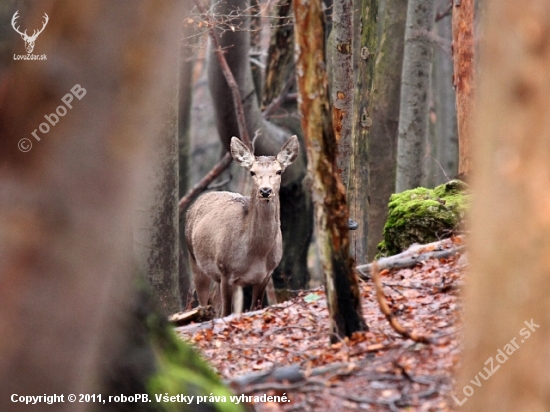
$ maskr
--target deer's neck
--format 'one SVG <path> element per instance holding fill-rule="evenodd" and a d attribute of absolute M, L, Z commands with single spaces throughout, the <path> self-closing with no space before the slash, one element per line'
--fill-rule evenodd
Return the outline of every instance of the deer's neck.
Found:
<path fill-rule="evenodd" d="M 248 222 L 249 238 L 251 239 L 251 243 L 257 245 L 266 245 L 270 244 L 277 234 L 280 229 L 280 204 L 278 196 L 273 198 L 268 201 L 261 200 L 254 196 L 250 196 L 250 206 L 247 217 Z"/>

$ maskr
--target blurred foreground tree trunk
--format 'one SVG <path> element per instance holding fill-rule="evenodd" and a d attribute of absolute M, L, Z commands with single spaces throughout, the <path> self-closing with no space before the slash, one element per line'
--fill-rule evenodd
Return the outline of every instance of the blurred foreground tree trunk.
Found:
<path fill-rule="evenodd" d="M 311 180 L 317 231 L 317 244 L 326 281 L 327 298 L 331 321 L 332 340 L 336 340 L 340 337 L 351 336 L 354 332 L 363 330 L 367 327 L 362 314 L 360 293 L 354 267 L 354 263 L 349 254 L 348 212 L 345 192 L 336 163 L 337 145 L 331 120 L 330 111 L 327 73 L 325 69 L 324 33 L 321 0 L 293 0 L 293 5 L 295 17 L 297 81 L 300 95 L 299 104 L 307 150 L 309 175 Z"/>
<path fill-rule="evenodd" d="M 180 295 L 178 286 L 179 272 L 178 267 L 180 255 L 178 219 L 179 210 L 178 205 L 178 185 L 179 181 L 178 172 L 178 154 L 177 87 L 168 91 L 161 103 L 163 118 L 156 133 L 155 148 L 149 152 L 151 161 L 142 181 L 143 191 L 136 213 L 136 221 L 134 231 L 135 250 L 138 267 L 144 273 L 159 299 L 165 313 L 169 315 L 178 312 L 180 308 Z M 177 61 L 170 61 L 169 74 L 173 84 L 177 84 Z"/>
<path fill-rule="evenodd" d="M 47 13 L 51 19 L 37 46 L 48 58 L 41 61 L 14 60 L 0 76 L 0 267 L 0 410 L 14 412 L 30 410 L 25 403 L 11 402 L 11 395 L 76 394 L 128 395 L 147 394 L 152 402 L 102 404 L 102 410 L 162 411 L 174 408 L 174 404 L 158 404 L 153 393 L 227 394 L 215 376 L 193 352 L 178 341 L 136 275 L 132 236 L 135 209 L 142 196 L 141 182 L 162 121 L 162 106 L 173 87 L 170 69 L 178 36 L 173 35 L 186 9 L 185 2 L 141 0 L 128 5 L 104 0 L 81 2 L 58 0 L 40 3 L 21 18 L 23 26 Z M 56 411 L 79 411 L 98 410 L 95 403 L 68 402 L 53 405 Z M 40 128 L 39 140 L 32 135 L 34 128 Z M 17 38 L 16 52 L 22 49 L 21 39 Z M 215 410 L 212 405 L 206 405 L 203 411 Z M 9 16 L 0 25 L 9 25 Z"/>
<path fill-rule="evenodd" d="M 550 360 L 548 348 L 550 344 L 550 169 L 550 30 L 550 7 L 546 0 L 534 0 L 530 2 L 488 0 L 486 4 L 485 39 L 481 46 L 479 96 L 476 105 L 478 112 L 475 127 L 473 188 L 475 200 L 472 212 L 470 252 L 471 266 L 465 300 L 466 316 L 464 365 L 455 390 L 455 401 L 468 411 L 550 411 Z"/>
<path fill-rule="evenodd" d="M 191 114 L 193 98 L 193 73 L 195 65 L 197 38 L 194 23 L 185 21 L 182 30 L 182 39 L 180 45 L 178 79 L 178 149 L 179 185 L 178 198 L 180 199 L 186 194 L 190 187 L 191 177 L 191 161 L 190 157 L 191 145 Z M 191 296 L 191 272 L 185 238 L 185 219 L 180 217 L 179 222 L 179 275 L 178 283 L 181 308 L 185 309 Z"/>
<path fill-rule="evenodd" d="M 453 51 L 454 73 L 453 80 L 456 93 L 456 105 L 458 129 L 459 147 L 459 158 L 458 171 L 460 175 L 467 176 L 471 171 L 471 166 L 472 122 L 474 111 L 474 82 L 475 64 L 474 53 L 475 49 L 474 32 L 474 0 L 462 0 L 459 2 L 453 0 L 452 23 Z"/>
<path fill-rule="evenodd" d="M 400 98 L 400 109 L 398 133 L 396 185 L 397 193 L 420 186 L 422 182 L 427 140 L 429 99 L 432 57 L 433 53 L 432 32 L 435 16 L 435 0 L 409 0 L 408 2 L 403 63 L 402 80 Z"/>

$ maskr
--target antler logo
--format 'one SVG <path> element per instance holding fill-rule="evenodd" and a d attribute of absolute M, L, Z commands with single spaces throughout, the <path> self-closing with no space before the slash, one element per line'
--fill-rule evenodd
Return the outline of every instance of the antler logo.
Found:
<path fill-rule="evenodd" d="M 16 28 L 16 21 L 19 16 L 17 11 L 16 11 L 11 21 L 13 29 L 20 34 L 22 38 L 25 42 L 25 47 L 28 54 L 31 54 L 34 48 L 36 39 L 46 26 L 49 20 L 48 14 L 44 13 L 44 22 L 42 28 L 39 30 L 34 30 L 31 36 L 27 35 L 26 30 L 22 33 L 17 26 Z"/>

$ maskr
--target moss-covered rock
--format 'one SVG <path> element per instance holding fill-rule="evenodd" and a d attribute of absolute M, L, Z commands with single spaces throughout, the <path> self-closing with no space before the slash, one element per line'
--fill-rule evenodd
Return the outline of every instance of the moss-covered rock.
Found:
<path fill-rule="evenodd" d="M 389 204 L 389 214 L 384 230 L 384 239 L 378 246 L 380 256 L 387 256 L 397 254 L 408 248 L 411 244 L 418 243 L 422 244 L 431 242 L 451 236 L 459 227 L 470 204 L 470 195 L 466 193 L 467 185 L 459 180 L 452 180 L 433 189 L 419 188 L 392 195 Z"/>

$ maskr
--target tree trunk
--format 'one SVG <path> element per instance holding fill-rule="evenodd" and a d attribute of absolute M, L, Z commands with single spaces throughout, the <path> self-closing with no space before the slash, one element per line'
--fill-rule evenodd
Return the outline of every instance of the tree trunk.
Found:
<path fill-rule="evenodd" d="M 479 112 L 475 126 L 473 190 L 475 198 L 472 213 L 470 252 L 471 266 L 465 300 L 466 317 L 464 366 L 455 393 L 455 401 L 469 411 L 550 411 L 550 360 L 548 353 L 550 322 L 550 218 L 550 118 L 548 114 L 550 107 L 550 18 L 548 2 L 543 0 L 504 2 L 492 0 L 486 2 L 485 40 L 481 47 L 479 98 L 476 104 Z M 481 379 L 481 387 L 472 384 L 480 374 L 491 376 L 488 380 Z"/>
<path fill-rule="evenodd" d="M 168 92 L 168 96 L 162 103 L 165 108 L 165 118 L 157 135 L 156 144 L 150 154 L 152 161 L 142 183 L 146 189 L 143 194 L 137 214 L 135 233 L 135 241 L 136 259 L 140 269 L 145 273 L 149 281 L 159 298 L 166 314 L 171 314 L 179 311 L 180 307 L 178 282 L 179 272 L 178 268 L 180 256 L 178 217 L 179 213 L 178 202 L 178 185 L 179 181 L 178 170 L 178 149 L 176 87 Z M 177 83 L 176 64 L 171 65 L 173 83 Z"/>
<path fill-rule="evenodd" d="M 352 56 L 353 22 L 353 0 L 335 0 L 333 4 L 334 13 L 332 17 L 332 35 L 335 47 L 330 54 L 332 59 L 331 70 L 332 81 L 331 85 L 333 125 L 338 146 L 337 165 L 342 181 L 347 189 L 349 186 L 350 164 L 352 153 L 352 141 L 353 91 L 354 82 Z"/>
<path fill-rule="evenodd" d="M 291 16 L 292 6 L 292 0 L 279 0 L 276 9 L 276 18 L 271 22 L 275 26 L 270 39 L 265 75 L 265 80 L 262 103 L 265 108 L 280 96 L 288 82 L 293 80 L 294 74 L 294 27 Z"/>
<path fill-rule="evenodd" d="M 368 146 L 367 141 L 370 122 L 369 115 L 371 109 L 372 93 L 371 89 L 374 75 L 375 53 L 377 49 L 379 21 L 378 16 L 380 2 L 376 0 L 366 0 L 357 2 L 361 5 L 361 12 L 354 13 L 354 37 L 353 48 L 354 80 L 355 88 L 352 127 L 352 149 L 350 171 L 350 184 L 347 192 L 351 219 L 358 223 L 358 229 L 350 232 L 351 252 L 356 261 L 365 263 L 367 256 L 367 243 L 369 230 L 368 213 L 369 192 L 368 187 Z"/>
<path fill-rule="evenodd" d="M 180 46 L 178 78 L 178 153 L 179 185 L 178 198 L 180 199 L 186 194 L 190 187 L 191 175 L 190 177 L 191 167 L 190 159 L 191 143 L 191 113 L 193 98 L 193 71 L 196 54 L 194 48 L 197 43 L 195 35 L 194 25 L 190 23 L 184 22 L 182 32 L 183 39 Z M 179 296 L 182 308 L 186 307 L 190 296 L 191 286 L 191 272 L 185 240 L 185 218 L 179 218 L 179 277 L 178 281 L 179 291 Z"/>
<path fill-rule="evenodd" d="M 371 109 L 368 124 L 372 123 L 368 131 L 367 142 L 369 154 L 368 167 L 369 194 L 368 213 L 369 236 L 367 243 L 367 261 L 373 260 L 378 251 L 377 246 L 382 239 L 383 228 L 387 219 L 389 198 L 395 191 L 397 144 L 398 128 L 400 105 L 400 97 L 407 1 L 403 0 L 386 0 L 385 15 L 380 17 L 384 22 L 384 29 L 374 69 L 374 79 L 372 87 Z"/>
<path fill-rule="evenodd" d="M 458 2 L 454 0 L 452 19 L 453 45 L 454 77 L 454 84 L 456 92 L 456 104 L 458 128 L 459 148 L 459 158 L 458 171 L 460 175 L 467 176 L 471 170 L 471 142 L 473 110 L 474 76 L 474 50 L 475 46 L 474 41 L 474 0 L 462 0 Z"/>
<path fill-rule="evenodd" d="M 250 0 L 251 4 L 250 13 L 251 14 L 250 21 L 250 66 L 258 104 L 262 101 L 263 79 L 263 73 L 261 61 L 262 51 L 262 21 L 261 8 L 259 0 Z"/>
<path fill-rule="evenodd" d="M 435 0 L 408 0 L 407 15 L 400 100 L 400 111 L 398 131 L 398 141 L 396 189 L 398 193 L 421 185 L 423 174 L 423 165 L 425 158 L 428 126 L 429 94 L 433 48 L 431 37 L 435 16 Z"/>
<path fill-rule="evenodd" d="M 367 243 L 370 230 L 368 219 L 369 201 L 368 180 L 368 170 L 369 152 L 368 137 L 371 124 L 372 96 L 372 87 L 374 72 L 375 57 L 377 48 L 377 24 L 378 0 L 362 0 L 361 5 L 361 18 L 356 29 L 359 33 L 355 36 L 354 52 L 357 69 L 355 73 L 355 82 L 356 86 L 354 107 L 352 152 L 351 167 L 352 179 L 348 195 L 350 207 L 350 217 L 360 225 L 356 231 L 350 232 L 352 253 L 358 262 L 365 263 L 367 256 Z"/>
<path fill-rule="evenodd" d="M 349 256 L 348 215 L 345 192 L 336 164 L 337 146 L 331 121 L 328 91 L 328 81 L 325 64 L 323 17 L 320 0 L 295 0 L 293 5 L 295 17 L 297 79 L 300 95 L 299 104 L 307 150 L 309 175 L 311 179 L 317 231 L 317 244 L 326 281 L 327 298 L 331 321 L 331 331 L 338 337 L 351 336 L 354 332 L 364 330 L 366 325 L 361 312 L 359 289 L 353 261 Z M 338 339 L 332 335 L 331 340 Z"/>
<path fill-rule="evenodd" d="M 306 259 L 312 228 L 312 204 L 306 190 L 295 185 L 301 185 L 306 171 L 306 156 L 302 155 L 284 172 L 281 193 L 281 225 L 283 232 L 283 257 L 273 276 L 276 288 L 283 288 L 289 285 L 297 285 L 301 288 L 305 287 L 309 278 Z M 253 137 L 258 130 L 261 136 L 255 143 L 256 155 L 274 155 L 286 141 L 290 134 L 288 129 L 263 119 L 258 102 L 251 73 L 249 61 L 250 33 L 245 29 L 249 27 L 249 17 L 240 12 L 238 16 L 231 20 L 232 26 L 244 28 L 233 31 L 223 25 L 217 29 L 227 29 L 220 37 L 221 46 L 225 51 L 225 57 L 238 84 L 243 103 L 248 133 Z M 226 81 L 216 60 L 210 58 L 209 73 L 209 86 L 213 97 L 217 127 L 224 146 L 228 149 L 230 137 L 239 135 L 234 107 Z M 216 2 L 213 8 L 214 13 L 226 15 L 238 9 L 245 10 L 249 5 L 248 0 L 233 0 L 226 2 Z M 283 205 L 292 203 L 294 207 L 291 211 Z M 266 85 L 271 85 L 268 75 Z"/>
<path fill-rule="evenodd" d="M 191 393 L 197 382 L 189 384 L 189 369 L 220 388 L 219 380 L 163 324 L 163 318 L 153 310 L 154 300 L 145 300 L 136 289 L 136 273 L 132 243 L 133 213 L 142 193 L 141 176 L 163 119 L 159 110 L 173 84 L 167 71 L 177 46 L 176 28 L 186 9 L 184 1 L 137 1 L 132 5 L 95 0 L 79 3 L 57 0 L 31 7 L 24 19 L 39 21 L 44 12 L 51 16 L 48 26 L 39 38 L 39 45 L 49 59 L 39 62 L 12 61 L 0 80 L 0 235 L 0 411 L 29 412 L 29 406 L 23 402 L 11 402 L 11 395 L 63 395 L 65 400 L 51 407 L 57 411 L 96 411 L 97 403 L 69 402 L 67 394 L 148 394 L 150 402 L 105 404 L 110 410 L 159 411 L 165 406 L 156 402 L 153 393 Z M 31 135 L 35 127 L 46 122 L 45 115 L 55 124 L 38 140 Z M 213 387 L 194 392 L 208 396 Z"/>
<path fill-rule="evenodd" d="M 434 103 L 434 113 L 435 117 L 433 129 L 434 135 L 434 142 L 432 155 L 435 159 L 428 159 L 432 165 L 433 176 L 430 186 L 437 186 L 455 177 L 458 173 L 458 145 L 457 126 L 456 97 L 452 82 L 453 64 L 451 52 L 445 44 L 444 48 L 435 46 L 434 55 L 432 87 Z M 450 43 L 452 38 L 451 17 L 447 16 L 436 23 L 435 31 L 438 36 Z M 449 2 L 445 0 L 439 0 L 439 10 L 443 9 Z"/>

